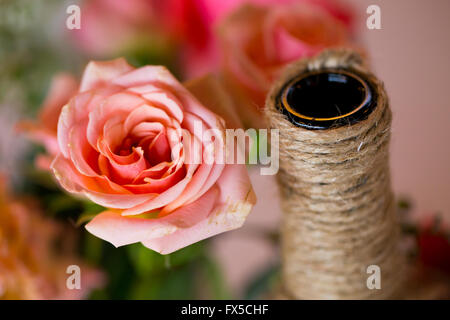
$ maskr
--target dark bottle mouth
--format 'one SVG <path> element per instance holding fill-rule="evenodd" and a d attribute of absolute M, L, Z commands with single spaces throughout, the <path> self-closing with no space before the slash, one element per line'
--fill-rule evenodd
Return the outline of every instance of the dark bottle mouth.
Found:
<path fill-rule="evenodd" d="M 373 88 L 360 75 L 343 70 L 331 69 L 303 74 L 291 80 L 282 90 L 280 94 L 278 106 L 281 112 L 287 116 L 292 123 L 298 126 L 313 130 L 321 130 L 354 124 L 367 118 L 374 108 L 376 104 L 376 98 Z"/>

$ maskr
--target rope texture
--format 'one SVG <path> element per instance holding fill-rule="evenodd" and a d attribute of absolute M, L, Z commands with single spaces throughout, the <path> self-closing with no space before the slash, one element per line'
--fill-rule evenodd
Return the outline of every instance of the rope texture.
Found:
<path fill-rule="evenodd" d="M 273 86 L 266 101 L 265 115 L 270 128 L 279 129 L 279 144 L 280 166 L 278 177 L 281 193 L 283 214 L 282 233 L 282 284 L 286 295 L 294 299 L 381 299 L 394 298 L 403 284 L 407 273 L 407 262 L 398 245 L 400 231 L 395 212 L 395 206 L 390 184 L 390 176 L 388 163 L 391 122 L 391 111 L 383 84 L 370 72 L 356 53 L 342 49 L 326 50 L 314 58 L 301 60 L 287 67 L 283 74 Z M 352 125 L 322 130 L 309 130 L 293 125 L 277 108 L 278 97 L 285 84 L 301 73 L 330 68 L 341 69 L 356 73 L 371 84 L 377 95 L 377 106 L 367 119 Z M 367 288 L 367 268 L 371 265 L 378 265 L 381 271 L 381 290 Z"/>

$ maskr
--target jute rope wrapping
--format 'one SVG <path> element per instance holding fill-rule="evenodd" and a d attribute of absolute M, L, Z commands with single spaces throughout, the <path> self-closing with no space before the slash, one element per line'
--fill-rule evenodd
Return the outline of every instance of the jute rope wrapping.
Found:
<path fill-rule="evenodd" d="M 282 236 L 282 284 L 287 297 L 295 299 L 377 299 L 394 298 L 402 286 L 407 273 L 405 259 L 398 246 L 399 230 L 391 188 L 388 160 L 388 150 L 391 122 L 391 112 L 383 84 L 368 71 L 357 54 L 346 50 L 329 50 L 314 58 L 301 60 L 289 66 L 273 86 L 266 101 L 266 115 L 269 127 L 279 129 L 280 136 L 279 141 L 280 167 L 278 178 L 281 191 L 283 215 Z M 367 119 L 352 125 L 322 130 L 310 130 L 293 125 L 277 108 L 277 100 L 283 87 L 292 79 L 302 73 L 328 68 L 336 68 L 356 73 L 372 85 L 377 95 L 377 105 Z M 381 290 L 367 288 L 368 276 L 367 267 L 371 265 L 378 265 L 381 270 Z"/>

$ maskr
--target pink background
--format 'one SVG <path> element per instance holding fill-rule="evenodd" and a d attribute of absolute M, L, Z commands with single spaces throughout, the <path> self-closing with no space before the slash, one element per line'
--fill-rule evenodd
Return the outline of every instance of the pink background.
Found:
<path fill-rule="evenodd" d="M 412 198 L 415 213 L 441 212 L 450 221 L 450 90 L 448 83 L 450 72 L 450 0 L 426 0 L 349 0 L 361 18 L 356 27 L 360 32 L 359 37 L 369 52 L 374 73 L 384 81 L 389 95 L 394 116 L 391 149 L 391 162 L 393 187 L 396 194 Z M 272 177 L 260 176 L 258 169 L 252 169 L 252 177 L 258 201 L 246 225 L 239 230 L 217 237 L 214 243 L 214 251 L 223 264 L 228 280 L 234 292 L 239 295 L 245 282 L 272 261 L 276 261 L 277 253 L 272 244 L 253 231 L 260 228 L 271 230 L 277 230 L 280 214 L 279 203 L 276 197 L 277 186 Z M 368 30 L 366 26 L 366 8 L 373 3 L 381 7 L 381 30 Z"/>

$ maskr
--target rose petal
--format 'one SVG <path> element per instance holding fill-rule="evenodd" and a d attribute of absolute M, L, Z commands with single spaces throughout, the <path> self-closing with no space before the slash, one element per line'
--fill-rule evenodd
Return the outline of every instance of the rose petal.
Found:
<path fill-rule="evenodd" d="M 77 112 L 77 109 L 86 109 L 85 106 L 89 104 L 94 98 L 94 95 L 90 93 L 86 93 L 84 94 L 79 94 L 72 98 L 69 103 L 62 108 L 60 116 L 58 122 L 57 137 L 60 151 L 62 152 L 65 157 L 69 157 L 69 134 L 72 127 L 76 122 L 83 120 L 83 118 L 88 116 L 86 114 L 82 115 L 81 112 Z"/>
<path fill-rule="evenodd" d="M 175 118 L 180 124 L 183 120 L 183 111 L 181 103 L 178 100 L 175 95 L 171 94 L 168 90 L 164 91 L 156 91 L 148 93 L 142 95 L 145 99 L 152 103 L 156 103 L 158 107 L 163 109 L 166 113 Z"/>
<path fill-rule="evenodd" d="M 216 181 L 222 170 L 223 170 L 224 164 L 220 164 L 216 163 L 210 164 L 203 162 L 196 171 L 191 181 L 181 195 L 176 200 L 169 204 L 161 211 L 160 216 L 168 214 L 188 201 L 189 203 L 203 195 Z M 184 123 L 189 132 L 194 132 L 194 121 L 201 121 L 199 118 L 189 113 L 186 113 Z M 185 149 L 189 149 L 189 153 L 200 153 L 202 150 L 192 150 L 196 143 L 192 146 L 184 140 Z M 188 155 L 187 158 L 193 160 L 193 155 Z M 208 188 L 204 188 L 204 184 L 208 184 Z M 215 171 L 213 175 L 210 174 L 212 170 Z M 198 146 L 202 143 L 197 142 Z M 202 151 L 206 152 L 205 147 Z M 199 155 L 201 160 L 202 155 Z M 193 138 L 197 138 L 195 135 Z M 202 137 L 198 138 L 202 140 Z"/>
<path fill-rule="evenodd" d="M 51 83 L 48 95 L 43 104 L 42 110 L 39 115 L 40 125 L 56 135 L 58 121 L 62 108 L 77 91 L 78 85 L 76 79 L 72 75 L 65 73 L 61 73 L 54 76 Z"/>
<path fill-rule="evenodd" d="M 85 69 L 81 82 L 80 87 L 80 92 L 82 92 L 93 89 L 102 85 L 113 79 L 134 69 L 132 66 L 130 66 L 124 58 L 120 58 L 113 60 L 100 62 L 96 61 L 89 62 Z"/>
<path fill-rule="evenodd" d="M 171 119 L 164 110 L 145 104 L 138 107 L 133 110 L 127 117 L 125 121 L 124 126 L 126 132 L 130 132 L 132 128 L 136 126 L 136 125 L 145 121 L 159 122 L 166 126 L 170 126 L 172 121 Z"/>
<path fill-rule="evenodd" d="M 176 211 L 171 215 L 161 218 L 152 219 L 150 218 L 126 217 L 117 212 L 107 211 L 96 216 L 86 227 L 88 231 L 98 237 L 110 242 L 117 247 L 137 242 L 151 241 L 154 238 L 166 237 L 180 228 L 189 228 L 195 225 L 208 216 L 213 207 L 218 195 L 218 190 L 216 188 L 211 190 L 195 203 L 189 206 L 186 206 Z"/>
<path fill-rule="evenodd" d="M 69 136 L 69 147 L 68 147 L 70 158 L 77 169 L 81 174 L 88 176 L 98 176 L 98 174 L 95 170 L 97 167 L 97 160 L 98 154 L 91 146 L 88 142 L 85 135 L 87 124 L 87 120 L 83 123 L 78 123 L 74 125 L 70 131 Z"/>
<path fill-rule="evenodd" d="M 234 202 L 247 202 L 251 204 L 256 204 L 256 197 L 253 190 L 247 171 L 246 165 L 238 164 L 229 164 L 231 165 L 226 165 L 220 177 L 217 181 L 217 185 L 219 186 L 220 190 L 220 199 L 221 203 Z"/>
<path fill-rule="evenodd" d="M 192 172 L 188 172 L 184 178 L 168 189 L 160 194 L 156 197 L 139 205 L 129 209 L 123 211 L 122 215 L 126 216 L 131 215 L 135 215 L 150 211 L 161 208 L 164 206 L 177 199 L 192 178 Z"/>
<path fill-rule="evenodd" d="M 219 206 L 214 209 L 204 210 L 202 218 L 194 225 L 183 228 L 179 228 L 174 232 L 158 238 L 142 241 L 143 245 L 162 254 L 168 254 L 194 243 L 226 231 L 229 231 L 241 227 L 250 211 L 253 204 L 251 201 L 241 200 L 227 203 Z M 191 204 L 195 205 L 201 198 Z M 204 195 L 204 197 L 208 195 L 210 191 Z M 178 210 L 182 210 L 183 207 Z M 170 215 L 166 217 L 172 217 Z"/>
<path fill-rule="evenodd" d="M 167 162 L 171 161 L 171 150 L 167 138 L 166 134 L 162 131 L 155 137 L 148 147 L 148 159 L 151 165 L 156 165 L 161 162 Z"/>
<path fill-rule="evenodd" d="M 111 193 L 115 195 L 118 194 L 130 194 L 130 192 L 118 185 L 112 182 L 105 176 L 88 177 L 79 173 L 71 161 L 65 158 L 60 154 L 55 157 L 51 165 L 51 168 L 54 172 L 55 176 L 63 187 L 65 189 L 70 192 L 78 193 L 87 190 L 97 193 Z"/>
<path fill-rule="evenodd" d="M 172 93 L 176 92 L 176 96 L 182 106 L 183 106 L 184 110 L 195 114 L 201 118 L 211 127 L 217 127 L 217 122 L 220 122 L 219 117 L 199 103 L 186 88 L 182 86 L 174 76 L 163 66 L 146 66 L 127 73 L 117 78 L 112 81 L 116 84 L 126 87 L 134 87 L 150 83 L 160 83 L 165 85 L 172 90 Z"/>
<path fill-rule="evenodd" d="M 68 160 L 62 155 L 60 154 L 56 156 L 51 165 L 51 169 L 52 169 L 56 178 L 59 182 L 63 188 L 69 192 L 76 193 L 80 193 L 83 189 L 82 187 L 84 183 L 83 179 L 77 174 L 75 169 L 69 160 Z"/>
<path fill-rule="evenodd" d="M 169 234 L 175 231 L 178 228 L 165 221 L 160 221 L 156 219 L 148 219 L 133 217 L 123 217 L 120 213 L 112 211 L 106 211 L 99 214 L 84 227 L 92 234 L 111 243 L 117 247 L 141 241 L 144 239 L 148 239 Z"/>
<path fill-rule="evenodd" d="M 143 181 L 145 183 L 139 184 L 137 183 L 124 185 L 123 187 L 130 191 L 134 193 L 150 193 L 161 194 L 175 185 L 185 177 L 186 173 L 184 167 L 180 168 L 180 169 L 169 175 L 154 179 L 149 177 L 144 178 Z"/>
<path fill-rule="evenodd" d="M 127 164 L 119 164 L 113 161 L 110 162 L 112 179 L 118 183 L 122 184 L 131 182 L 138 176 L 140 172 L 144 170 L 148 166 L 144 157 L 144 153 L 140 147 L 137 148 L 133 148 L 138 155 L 138 160 L 134 162 Z"/>
<path fill-rule="evenodd" d="M 87 129 L 87 138 L 90 144 L 95 148 L 97 148 L 97 142 L 102 136 L 105 123 L 112 118 L 117 117 L 123 117 L 124 120 L 128 114 L 145 102 L 143 99 L 132 94 L 120 92 L 110 96 L 89 113 L 89 121 Z"/>
<path fill-rule="evenodd" d="M 148 201 L 157 197 L 157 194 L 148 194 L 150 193 L 142 194 L 133 194 L 129 193 L 125 188 L 126 191 L 119 194 L 109 194 L 105 193 L 95 192 L 91 190 L 83 190 L 83 194 L 92 201 L 102 206 L 109 208 L 121 209 L 125 209 L 132 208 Z"/>
<path fill-rule="evenodd" d="M 153 138 L 160 132 L 164 130 L 164 126 L 160 123 L 156 122 L 143 122 L 138 124 L 134 127 L 130 133 L 130 135 L 131 135 L 138 138 L 143 138 L 148 137 Z"/>
<path fill-rule="evenodd" d="M 158 164 L 157 165 L 142 171 L 138 176 L 133 183 L 137 183 L 137 182 L 142 180 L 147 177 L 154 179 L 157 179 L 162 177 L 163 175 L 167 170 L 171 163 L 167 162 L 162 162 Z"/>

